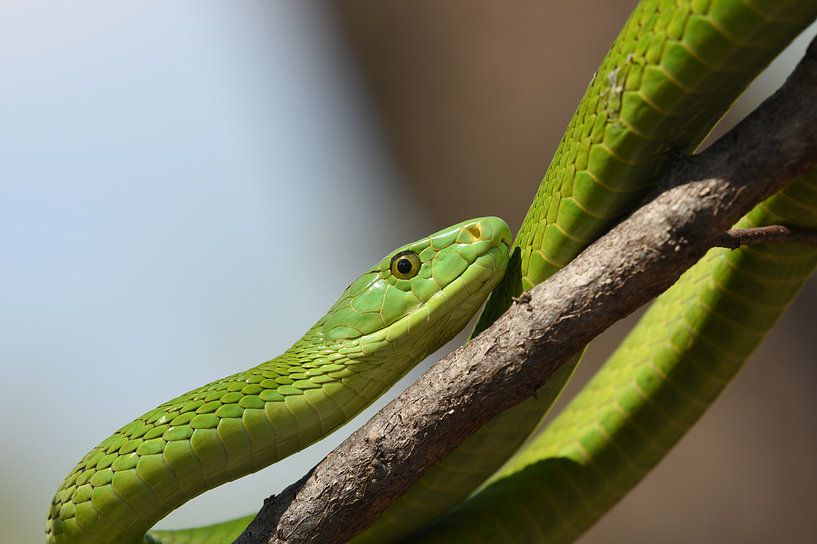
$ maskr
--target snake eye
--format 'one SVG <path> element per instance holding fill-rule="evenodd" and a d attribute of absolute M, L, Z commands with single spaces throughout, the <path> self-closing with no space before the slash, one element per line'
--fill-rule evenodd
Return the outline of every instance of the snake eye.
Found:
<path fill-rule="evenodd" d="M 421 267 L 421 260 L 418 254 L 412 251 L 403 251 L 391 257 L 390 270 L 393 275 L 400 279 L 409 279 L 417 275 Z"/>

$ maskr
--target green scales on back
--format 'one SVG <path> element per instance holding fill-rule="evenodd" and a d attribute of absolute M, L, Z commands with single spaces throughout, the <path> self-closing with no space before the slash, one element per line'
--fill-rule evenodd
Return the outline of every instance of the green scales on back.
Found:
<path fill-rule="evenodd" d="M 500 218 L 482 218 L 458 224 L 394 251 L 354 281 L 322 319 L 285 353 L 248 370 L 207 384 L 157 407 L 117 431 L 86 455 L 63 483 L 52 502 L 47 529 L 48 543 L 100 543 L 140 542 L 151 525 L 188 500 L 209 489 L 262 468 L 305 447 L 334 430 L 373 401 L 418 362 L 452 338 L 476 312 L 503 275 L 508 259 L 509 229 Z M 180 541 L 166 532 L 158 532 L 150 541 Z M 246 518 L 230 529 L 239 532 L 247 522 Z"/>

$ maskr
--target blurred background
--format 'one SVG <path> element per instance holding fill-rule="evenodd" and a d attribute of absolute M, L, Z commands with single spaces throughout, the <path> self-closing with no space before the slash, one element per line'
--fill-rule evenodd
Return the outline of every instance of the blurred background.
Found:
<path fill-rule="evenodd" d="M 280 1 L 138 3 L 85 0 L 69 3 L 6 0 L 0 4 L 0 237 L 3 261 L 0 270 L 0 404 L 4 425 L 0 446 L 0 522 L 4 542 L 42 543 L 46 507 L 62 478 L 88 449 L 125 422 L 180 392 L 278 355 L 323 314 L 350 280 L 392 248 L 448 224 L 476 215 L 501 215 L 517 228 L 564 128 L 594 70 L 635 2 L 618 0 L 470 2 Z M 734 382 L 702 420 L 648 478 L 584 537 L 581 542 L 813 542 L 817 537 L 817 425 L 814 421 L 817 343 L 813 324 L 817 285 L 813 280 Z M 348 433 L 349 426 L 313 448 L 261 472 L 201 496 L 161 523 L 181 528 L 256 511 L 264 497 L 297 479 Z M 724 124 L 737 120 L 780 84 L 817 29 L 811 28 L 758 80 Z M 577 379 L 584 380 L 628 329 L 632 319 L 614 327 L 592 345 Z"/>

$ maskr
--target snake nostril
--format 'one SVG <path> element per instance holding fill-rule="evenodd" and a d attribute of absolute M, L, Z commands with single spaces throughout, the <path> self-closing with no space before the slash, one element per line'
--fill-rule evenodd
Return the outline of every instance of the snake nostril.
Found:
<path fill-rule="evenodd" d="M 466 229 L 474 238 L 476 240 L 481 240 L 482 238 L 482 229 L 480 225 L 476 224 L 468 227 Z"/>

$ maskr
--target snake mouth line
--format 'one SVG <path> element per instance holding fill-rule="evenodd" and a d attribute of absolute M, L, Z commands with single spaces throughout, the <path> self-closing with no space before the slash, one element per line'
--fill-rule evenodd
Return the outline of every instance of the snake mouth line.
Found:
<path fill-rule="evenodd" d="M 500 243 L 504 244 L 506 248 L 506 249 L 510 250 L 512 243 L 510 232 L 511 231 L 507 230 L 502 233 L 502 235 L 500 239 Z"/>

